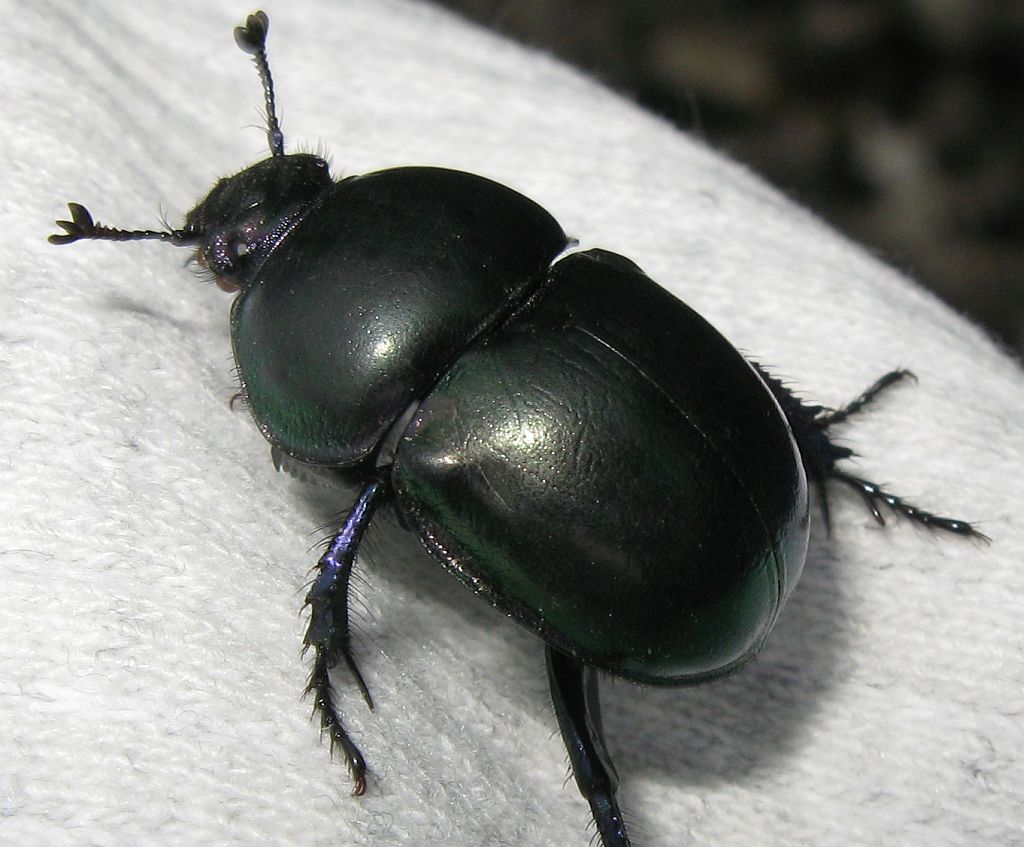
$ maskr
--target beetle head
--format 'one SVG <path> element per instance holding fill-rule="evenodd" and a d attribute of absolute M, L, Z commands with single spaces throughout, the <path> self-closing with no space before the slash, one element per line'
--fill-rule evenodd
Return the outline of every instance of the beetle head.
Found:
<path fill-rule="evenodd" d="M 284 138 L 276 115 L 273 84 L 267 60 L 265 46 L 269 23 L 266 15 L 260 11 L 248 16 L 244 26 L 234 29 L 237 46 L 254 57 L 264 92 L 270 157 L 218 182 L 205 198 L 189 212 L 182 228 L 161 230 L 124 230 L 105 226 L 95 221 L 84 206 L 70 202 L 71 221 L 56 221 L 65 232 L 49 236 L 50 243 L 65 244 L 84 239 L 121 241 L 155 239 L 194 247 L 198 263 L 212 272 L 218 285 L 226 291 L 237 291 L 248 283 L 261 260 L 331 183 L 328 166 L 322 158 L 309 154 L 284 154 Z"/>
<path fill-rule="evenodd" d="M 269 157 L 232 176 L 219 180 L 212 190 L 186 217 L 184 231 L 197 240 L 196 257 L 200 264 L 212 271 L 219 286 L 226 291 L 234 291 L 246 285 L 262 259 L 331 183 L 327 162 L 312 154 L 292 154 Z"/>

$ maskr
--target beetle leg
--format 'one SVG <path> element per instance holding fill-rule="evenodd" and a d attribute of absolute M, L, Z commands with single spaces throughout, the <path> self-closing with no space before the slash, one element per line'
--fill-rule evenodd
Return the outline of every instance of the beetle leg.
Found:
<path fill-rule="evenodd" d="M 847 449 L 836 447 L 829 442 L 831 450 L 831 460 L 824 469 L 825 476 L 843 483 L 859 493 L 877 523 L 884 525 L 885 521 L 880 508 L 883 504 L 895 513 L 931 529 L 938 529 L 986 541 L 991 540 L 965 520 L 936 515 L 907 502 L 902 498 L 887 491 L 880 485 L 848 473 L 835 466 L 835 459 L 845 458 L 852 452 Z M 898 369 L 885 374 L 854 400 L 836 410 L 820 413 L 814 420 L 815 425 L 821 432 L 859 412 L 884 390 L 906 378 L 917 379 L 910 370 Z"/>
<path fill-rule="evenodd" d="M 341 749 L 354 783 L 353 795 L 363 795 L 366 787 L 366 766 L 362 755 L 344 729 L 334 701 L 334 694 L 328 673 L 341 658 L 352 674 L 368 706 L 372 709 L 373 705 L 367 687 L 351 653 L 349 632 L 348 599 L 349 579 L 360 541 L 370 523 L 376 509 L 387 496 L 384 482 L 374 480 L 364 486 L 354 506 L 319 561 L 319 572 L 306 598 L 306 603 L 311 609 L 310 622 L 304 640 L 305 646 L 315 648 L 315 656 L 306 691 L 314 695 L 314 710 L 319 713 L 322 732 L 329 734 L 332 754 L 337 747 Z"/>
<path fill-rule="evenodd" d="M 908 503 L 902 498 L 887 491 L 880 485 L 833 468 L 828 476 L 843 483 L 859 493 L 878 524 L 885 525 L 885 520 L 880 510 L 881 503 L 897 514 L 919 523 L 928 528 L 939 529 L 989 542 L 989 538 L 969 523 L 960 519 L 939 516 Z"/>
<path fill-rule="evenodd" d="M 597 671 L 547 644 L 545 651 L 551 696 L 562 737 L 568 752 L 574 777 L 581 793 L 589 803 L 603 847 L 628 847 L 630 842 L 626 833 L 624 821 L 615 796 L 618 784 L 618 778 L 604 743 L 599 704 Z"/>
<path fill-rule="evenodd" d="M 806 403 L 779 380 L 754 363 L 759 373 L 778 401 L 789 423 L 808 476 L 817 484 L 826 528 L 830 529 L 829 504 L 826 489 L 827 480 L 834 479 L 855 490 L 861 497 L 877 522 L 884 525 L 885 521 L 881 509 L 883 505 L 898 514 L 931 529 L 941 530 L 987 542 L 989 538 L 967 521 L 936 515 L 920 508 L 887 491 L 880 485 L 850 474 L 837 467 L 837 462 L 855 455 L 850 448 L 837 444 L 830 438 L 829 429 L 860 412 L 885 390 L 907 378 L 917 380 L 910 370 L 898 369 L 884 374 L 854 400 L 834 410 Z"/>
<path fill-rule="evenodd" d="M 887 388 L 906 378 L 917 380 L 916 376 L 911 371 L 904 369 L 898 369 L 887 373 L 878 379 L 866 390 L 853 401 L 835 410 L 825 412 L 819 415 L 816 420 L 820 428 L 827 428 L 842 421 L 859 412 L 879 394 Z"/>

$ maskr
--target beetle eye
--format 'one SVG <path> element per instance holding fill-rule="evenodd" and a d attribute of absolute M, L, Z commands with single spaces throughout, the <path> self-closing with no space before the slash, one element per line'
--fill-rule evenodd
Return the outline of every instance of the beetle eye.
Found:
<path fill-rule="evenodd" d="M 214 235 L 208 238 L 204 248 L 197 252 L 197 258 L 200 264 L 212 272 L 218 287 L 227 292 L 234 292 L 240 289 L 239 278 L 242 273 L 242 265 L 246 257 L 252 253 L 252 245 L 248 231 L 243 229 Z"/>
<path fill-rule="evenodd" d="M 244 233 L 227 238 L 221 246 L 217 255 L 219 268 L 219 272 L 226 273 L 236 273 L 239 269 L 240 260 L 244 259 L 251 251 L 250 245 Z"/>

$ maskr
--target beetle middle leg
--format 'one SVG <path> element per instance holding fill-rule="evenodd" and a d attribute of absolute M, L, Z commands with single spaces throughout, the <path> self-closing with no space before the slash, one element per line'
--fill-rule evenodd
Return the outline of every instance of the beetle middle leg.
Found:
<path fill-rule="evenodd" d="M 334 701 L 334 695 L 329 676 L 330 671 L 341 659 L 352 674 L 369 708 L 374 708 L 368 689 L 351 653 L 349 631 L 348 591 L 351 572 L 359 544 L 377 508 L 387 497 L 386 486 L 379 480 L 373 480 L 364 486 L 354 506 L 319 561 L 319 572 L 306 598 L 306 603 L 311 609 L 311 617 L 304 641 L 307 648 L 313 647 L 316 655 L 305 692 L 314 694 L 314 710 L 320 714 L 321 730 L 329 734 L 332 753 L 337 748 L 341 749 L 354 783 L 353 796 L 363 795 L 366 787 L 366 765 L 361 753 L 344 729 Z"/>
<path fill-rule="evenodd" d="M 597 671 L 547 644 L 546 657 L 551 697 L 563 740 L 568 752 L 574 777 L 581 793 L 589 803 L 603 847 L 630 847 L 623 819 L 616 798 L 618 778 L 604 743 L 599 704 Z"/>

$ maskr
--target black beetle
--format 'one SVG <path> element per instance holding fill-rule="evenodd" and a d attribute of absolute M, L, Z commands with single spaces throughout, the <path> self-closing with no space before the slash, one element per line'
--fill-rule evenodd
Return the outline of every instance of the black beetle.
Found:
<path fill-rule="evenodd" d="M 882 506 L 925 526 L 983 540 L 985 536 L 965 521 L 935 516 L 836 466 L 853 453 L 831 441 L 828 433 L 910 372 L 891 371 L 838 411 L 808 404 L 736 350 L 708 323 L 621 256 L 598 249 L 561 256 L 572 246 L 555 219 L 530 199 L 485 178 L 441 168 L 404 167 L 333 181 L 324 160 L 311 154 L 285 154 L 265 48 L 269 19 L 259 11 L 234 31 L 237 44 L 255 58 L 265 92 L 270 157 L 218 183 L 178 229 L 126 231 L 102 226 L 78 203 L 50 241 L 158 239 L 189 246 L 221 287 L 235 293 L 230 326 L 242 394 L 278 462 L 313 468 L 360 486 L 359 498 L 322 556 L 307 601 L 312 613 L 304 643 L 316 653 L 308 686 L 332 746 L 342 749 L 358 795 L 365 791 L 366 764 L 342 725 L 327 674 L 340 660 L 348 667 L 368 704 L 371 698 L 351 654 L 347 587 L 361 539 L 379 506 L 392 504 L 402 521 L 460 582 L 545 640 L 552 701 L 578 786 L 588 800 L 605 847 L 629 843 L 615 796 L 617 777 L 604 745 L 598 704 L 597 671 L 649 684 L 687 684 L 730 673 L 751 659 L 765 639 L 804 565 L 809 525 L 807 478 L 817 484 L 827 524 L 826 482 L 835 479 L 858 492 L 879 524 Z"/>

